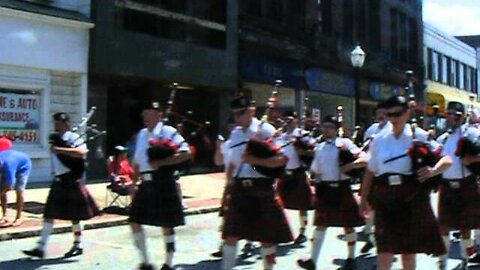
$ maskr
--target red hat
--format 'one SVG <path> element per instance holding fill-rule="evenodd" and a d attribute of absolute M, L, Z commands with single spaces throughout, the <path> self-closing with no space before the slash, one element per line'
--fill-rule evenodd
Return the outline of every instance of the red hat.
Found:
<path fill-rule="evenodd" d="M 0 140 L 0 151 L 3 151 L 8 150 L 12 148 L 12 141 L 5 137 L 1 137 Z"/>

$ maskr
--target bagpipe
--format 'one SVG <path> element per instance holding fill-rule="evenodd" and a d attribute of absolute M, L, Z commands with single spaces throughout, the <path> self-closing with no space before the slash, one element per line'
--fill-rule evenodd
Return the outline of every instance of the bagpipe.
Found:
<path fill-rule="evenodd" d="M 156 161 L 171 157 L 176 154 L 178 150 L 184 143 L 188 143 L 190 139 L 200 133 L 205 128 L 210 126 L 210 122 L 200 123 L 173 111 L 173 106 L 178 84 L 176 83 L 172 83 L 170 93 L 165 112 L 163 121 L 164 125 L 170 124 L 172 115 L 180 116 L 182 123 L 178 125 L 176 132 L 169 138 L 162 136 L 156 138 L 152 138 L 148 140 L 149 147 L 147 150 L 147 156 L 149 161 Z M 193 145 L 189 145 L 191 157 L 189 160 L 176 164 L 165 166 L 161 166 L 160 169 L 166 171 L 172 171 L 182 170 L 187 167 L 190 162 L 192 162 L 195 155 L 196 150 Z M 188 122 L 196 126 L 196 131 L 191 132 L 189 136 L 184 136 L 183 132 L 184 124 Z M 174 143 L 174 137 L 181 134 L 184 140 L 178 143 Z"/>
<path fill-rule="evenodd" d="M 104 131 L 98 131 L 95 127 L 91 126 L 92 127 L 87 126 L 88 121 L 90 120 L 97 108 L 93 106 L 86 115 L 82 119 L 80 123 L 69 130 L 78 134 L 79 135 L 73 142 L 68 142 L 62 139 L 62 134 L 58 132 L 54 132 L 49 135 L 49 143 L 53 146 L 64 148 L 76 148 L 84 144 L 88 141 L 93 140 L 107 133 Z M 75 176 L 80 177 L 82 176 L 86 169 L 86 165 L 84 157 L 74 157 L 70 155 L 64 154 L 56 154 L 60 162 L 72 172 Z M 88 137 L 88 133 L 94 134 Z M 96 152 L 102 152 L 104 151 L 98 150 Z M 101 145 L 97 146 L 101 149 Z"/>
<path fill-rule="evenodd" d="M 338 154 L 339 166 L 343 166 L 351 163 L 358 159 L 358 154 L 361 153 L 362 149 L 357 153 L 353 153 L 348 149 L 342 145 L 338 147 Z M 337 119 L 339 123 L 339 129 L 338 136 L 342 138 L 345 134 L 343 127 L 343 106 L 337 106 Z M 364 173 L 365 168 L 355 168 L 357 169 L 352 169 L 344 173 L 354 179 L 361 179 Z"/>
<path fill-rule="evenodd" d="M 309 169 L 314 158 L 313 151 L 315 147 L 315 143 L 311 143 L 307 140 L 304 139 L 311 136 L 311 132 L 306 132 L 305 129 L 308 116 L 310 102 L 309 104 L 309 98 L 305 97 L 304 100 L 304 104 L 300 127 L 302 132 L 300 135 L 295 138 L 293 145 L 303 166 Z"/>
<path fill-rule="evenodd" d="M 267 102 L 267 106 L 263 116 L 261 118 L 261 122 L 258 127 L 256 135 L 250 138 L 246 141 L 231 146 L 230 148 L 234 148 L 246 144 L 245 153 L 253 156 L 259 158 L 268 158 L 273 157 L 279 154 L 281 148 L 277 146 L 273 143 L 272 138 L 268 138 L 264 139 L 261 138 L 261 129 L 263 124 L 267 123 L 271 111 L 274 107 L 277 102 L 279 88 L 282 82 L 281 80 L 276 80 L 274 89 L 272 92 L 270 97 Z M 253 169 L 264 175 L 274 178 L 280 177 L 284 173 L 285 166 L 282 166 L 273 168 L 256 165 L 252 164 Z"/>
<path fill-rule="evenodd" d="M 464 130 L 462 131 L 463 136 L 458 140 L 455 155 L 461 158 L 468 156 L 476 156 L 480 154 L 480 141 L 478 137 L 473 141 L 468 138 L 467 133 L 468 129 L 471 124 L 471 118 L 473 114 L 473 103 L 474 95 L 470 96 L 472 104 L 470 104 L 469 112 L 468 112 Z M 480 162 L 477 162 L 466 165 L 469 171 L 476 175 L 480 175 Z"/>

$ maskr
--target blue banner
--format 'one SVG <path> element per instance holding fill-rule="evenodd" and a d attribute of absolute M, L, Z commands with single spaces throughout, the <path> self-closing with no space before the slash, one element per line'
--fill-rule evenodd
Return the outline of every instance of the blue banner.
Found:
<path fill-rule="evenodd" d="M 257 82 L 269 84 L 273 85 L 277 79 L 283 80 L 281 85 L 293 87 L 301 87 L 304 76 L 302 66 L 289 62 L 280 60 L 248 55 L 242 55 L 239 60 L 239 70 L 240 74 L 244 79 Z"/>
<path fill-rule="evenodd" d="M 373 100 L 378 101 L 383 101 L 394 95 L 404 95 L 405 91 L 403 87 L 390 85 L 378 82 L 373 82 L 369 84 L 368 89 L 370 95 Z"/>
<path fill-rule="evenodd" d="M 350 96 L 354 96 L 354 80 L 351 76 L 334 73 L 330 72 L 317 68 L 312 68 L 305 71 L 305 76 L 307 84 L 311 90 L 334 94 L 337 95 Z"/>

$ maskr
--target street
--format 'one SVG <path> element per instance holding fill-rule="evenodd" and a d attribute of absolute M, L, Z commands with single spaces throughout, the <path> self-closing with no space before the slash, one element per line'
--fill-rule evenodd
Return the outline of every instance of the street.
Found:
<path fill-rule="evenodd" d="M 46 259 L 42 260 L 26 258 L 20 250 L 33 248 L 38 237 L 2 242 L 0 246 L 1 261 L 0 270 L 9 270 L 20 269 L 25 270 L 48 269 L 56 270 L 63 269 L 73 270 L 98 269 L 136 269 L 139 263 L 140 256 L 134 247 L 128 226 L 120 226 L 102 229 L 88 230 L 84 232 L 84 257 L 62 258 L 63 254 L 69 249 L 72 242 L 72 237 L 71 233 L 52 235 L 48 243 Z M 216 213 L 187 216 L 187 226 L 177 229 L 177 252 L 174 259 L 177 269 L 191 270 L 195 269 L 210 270 L 219 270 L 221 265 L 220 260 L 209 255 L 218 248 L 219 240 L 218 226 L 220 221 Z M 332 228 L 328 230 L 327 237 L 318 262 L 318 269 L 339 269 L 343 263 L 346 253 L 346 246 L 342 238 L 342 230 L 338 228 Z M 296 264 L 296 260 L 309 254 L 309 242 L 302 246 L 284 245 L 278 248 L 276 269 L 299 269 Z M 159 229 L 152 227 L 147 227 L 149 253 L 152 262 L 159 268 L 163 262 L 164 250 L 163 238 Z M 364 255 L 358 254 L 364 242 L 359 241 L 357 245 L 357 269 L 372 269 L 376 259 L 372 254 Z M 236 270 L 251 269 L 262 269 L 262 262 L 258 250 L 254 256 L 246 260 L 238 260 Z M 436 259 L 425 255 L 418 255 L 418 269 L 435 269 Z M 448 269 L 454 268 L 460 261 L 452 258 L 458 258 L 458 243 L 454 241 Z M 292 228 L 296 235 L 297 214 L 291 211 L 287 211 L 292 224 Z M 400 269 L 399 258 L 396 258 L 393 269 Z M 310 237 L 312 226 L 307 232 Z M 240 250 L 244 242 L 240 242 L 239 249 Z"/>

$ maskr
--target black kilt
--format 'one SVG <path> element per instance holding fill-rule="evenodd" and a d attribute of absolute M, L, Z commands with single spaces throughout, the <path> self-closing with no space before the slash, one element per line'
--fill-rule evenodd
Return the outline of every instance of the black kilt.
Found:
<path fill-rule="evenodd" d="M 360 226 L 364 224 L 364 220 L 359 213 L 359 207 L 353 195 L 349 180 L 342 180 L 344 181 L 326 182 L 321 182 L 316 184 L 315 188 L 316 192 L 315 209 L 315 216 L 314 225 L 325 227 L 345 227 L 350 228 Z M 333 185 L 339 185 L 337 186 L 332 186 Z"/>
<path fill-rule="evenodd" d="M 228 205 L 228 210 L 224 212 L 224 224 L 222 234 L 222 238 L 234 237 L 255 241 L 269 243 L 287 243 L 293 240 L 292 234 L 280 199 L 275 193 L 273 185 L 273 179 L 257 179 L 258 183 L 250 187 L 245 187 L 240 184 L 237 178 L 230 188 L 230 198 L 227 203 Z"/>
<path fill-rule="evenodd" d="M 446 250 L 440 234 L 439 227 L 432 210 L 430 203 L 430 193 L 421 187 L 419 182 L 413 176 L 402 176 L 402 184 L 391 186 L 386 183 L 384 177 L 374 179 L 370 200 L 375 211 L 375 234 L 378 253 L 409 254 L 423 253 L 427 254 L 438 255 L 445 254 Z"/>
<path fill-rule="evenodd" d="M 100 211 L 82 180 L 70 173 L 66 173 L 55 177 L 51 185 L 44 210 L 44 219 L 55 219 L 75 221 L 82 220 L 87 220 L 100 214 Z"/>
<path fill-rule="evenodd" d="M 440 192 L 438 206 L 439 215 L 438 217 L 439 223 L 453 229 L 480 229 L 480 195 L 478 192 L 476 181 L 476 176 L 472 175 L 463 179 L 459 179 L 455 182 L 459 183 L 459 188 L 454 188 L 449 185 L 447 180 L 442 181 L 440 188 Z"/>
<path fill-rule="evenodd" d="M 228 211 L 228 202 L 230 198 L 231 195 L 230 194 L 229 185 L 227 184 L 224 189 L 223 196 L 222 194 L 221 206 L 219 212 L 219 216 L 222 217 L 223 217 L 225 212 Z"/>
<path fill-rule="evenodd" d="M 277 185 L 277 189 L 281 198 L 286 209 L 303 210 L 309 210 L 313 209 L 312 196 L 312 192 L 304 168 L 299 168 L 294 170 L 287 170 L 283 175 Z"/>
<path fill-rule="evenodd" d="M 163 173 L 156 170 L 153 174 L 153 180 L 149 181 L 144 181 L 140 184 L 130 208 L 129 215 L 129 222 L 148 225 L 170 228 L 185 225 L 185 219 L 182 205 L 179 193 L 176 184 L 174 173 Z"/>

